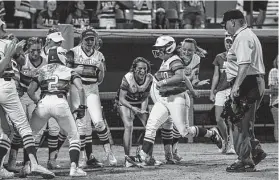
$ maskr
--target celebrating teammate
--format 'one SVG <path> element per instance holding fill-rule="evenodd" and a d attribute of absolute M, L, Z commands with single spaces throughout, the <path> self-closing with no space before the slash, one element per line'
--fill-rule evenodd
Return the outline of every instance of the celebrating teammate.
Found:
<path fill-rule="evenodd" d="M 0 41 L 0 47 L 1 61 L 8 62 L 5 68 L 4 67 L 5 71 L 0 70 L 0 82 L 1 86 L 0 93 L 0 104 L 14 125 L 16 129 L 19 133 L 23 141 L 23 145 L 30 160 L 29 169 L 30 172 L 38 174 L 45 178 L 54 178 L 55 176 L 54 174 L 38 164 L 37 161 L 35 145 L 34 138 L 32 135 L 32 131 L 28 122 L 17 92 L 15 83 L 13 79 L 14 73 L 11 63 L 10 59 L 16 53 L 18 53 L 20 48 L 22 48 L 26 41 L 22 41 L 17 44 L 15 39 L 11 41 L 2 39 Z M 9 173 L 3 168 L 3 164 L 4 158 L 8 151 L 10 147 L 10 141 L 6 134 L 5 135 L 1 129 L 0 142 L 0 172 L 1 170 L 0 177 L 3 178 L 9 178 L 13 177 L 13 173 Z M 6 33 L 4 29 L 4 24 L 0 19 L 0 36 L 2 37 Z M 15 59 L 18 57 L 14 57 Z"/>
<path fill-rule="evenodd" d="M 157 129 L 163 124 L 164 129 L 171 131 L 173 123 L 178 129 L 182 137 L 193 137 L 197 136 L 204 137 L 208 137 L 218 144 L 221 144 L 221 138 L 215 130 L 208 130 L 194 126 L 189 126 L 188 115 L 188 110 L 190 105 L 189 96 L 185 92 L 187 88 L 191 90 L 189 81 L 184 73 L 184 63 L 176 53 L 176 42 L 171 36 L 160 36 L 156 41 L 153 52 L 154 57 L 163 60 L 162 65 L 155 75 L 154 82 L 151 88 L 151 93 L 157 101 L 155 103 L 151 111 L 146 127 L 145 135 L 141 151 L 139 153 L 136 157 L 127 156 L 127 160 L 131 163 L 138 166 L 145 165 L 148 160 L 147 154 L 149 153 L 153 146 Z M 169 144 L 168 148 L 168 152 L 171 152 L 171 148 Z M 169 115 L 172 121 L 168 121 Z"/>
<path fill-rule="evenodd" d="M 147 110 L 148 106 L 148 98 L 150 91 L 151 85 L 154 77 L 150 74 L 151 70 L 150 64 L 147 60 L 142 57 L 137 57 L 133 62 L 129 72 L 123 77 L 121 82 L 120 89 L 118 92 L 118 105 L 119 113 L 123 122 L 125 127 L 124 132 L 123 138 L 124 146 L 125 157 L 130 156 L 130 151 L 132 144 L 133 122 L 136 116 L 137 116 L 145 127 L 148 118 L 148 114 Z M 125 159 L 125 167 L 130 167 L 133 165 Z M 155 159 L 151 162 L 156 163 Z"/>
<path fill-rule="evenodd" d="M 43 127 L 51 117 L 55 119 L 63 130 L 68 134 L 68 138 L 70 143 L 69 150 L 71 164 L 70 171 L 70 176 L 86 176 L 86 172 L 79 168 L 78 164 L 80 149 L 80 141 L 79 136 L 76 125 L 66 98 L 71 83 L 75 85 L 78 91 L 80 101 L 80 105 L 77 109 L 78 113 L 77 112 L 78 116 L 82 118 L 84 116 L 86 107 L 85 104 L 84 92 L 79 75 L 74 71 L 66 66 L 66 51 L 61 47 L 56 46 L 49 49 L 47 57 L 48 64 L 44 66 L 37 71 L 37 76 L 33 80 L 30 85 L 28 89 L 28 94 L 30 97 L 37 105 L 36 109 L 34 111 L 30 120 L 30 124 L 35 136 Z M 49 35 L 48 34 L 49 38 L 53 39 L 53 36 L 62 38 L 61 32 L 57 32 Z M 41 95 L 39 98 L 34 92 L 40 87 L 41 89 Z M 38 140 L 36 137 L 36 141 L 40 140 L 40 137 Z"/>
<path fill-rule="evenodd" d="M 223 145 L 221 151 L 222 153 L 227 154 L 235 154 L 234 147 L 233 148 L 232 131 L 231 124 L 229 124 L 229 132 L 230 134 L 228 136 L 228 128 L 226 124 L 224 119 L 221 116 L 225 103 L 225 102 L 229 97 L 231 88 L 229 82 L 227 82 L 226 71 L 225 73 L 227 62 L 227 53 L 231 46 L 233 42 L 233 41 L 232 37 L 227 35 L 224 40 L 226 51 L 217 55 L 213 63 L 215 67 L 214 69 L 214 73 L 211 87 L 210 96 L 210 100 L 214 102 L 215 102 L 215 115 L 217 123 L 217 125 L 221 133 L 223 140 Z"/>
<path fill-rule="evenodd" d="M 87 148 L 86 152 L 87 160 L 86 165 L 101 165 L 93 155 L 92 152 L 92 134 L 91 119 L 96 129 L 98 136 L 101 142 L 104 146 L 107 161 L 109 165 L 116 165 L 117 161 L 114 156 L 109 142 L 108 129 L 106 126 L 103 118 L 98 86 L 102 82 L 104 78 L 105 68 L 105 59 L 102 53 L 94 48 L 98 39 L 98 35 L 96 31 L 90 28 L 83 31 L 81 35 L 81 44 L 75 47 L 68 52 L 69 60 L 69 66 L 73 68 L 81 77 L 83 86 L 85 90 L 86 96 L 86 104 L 88 107 L 85 118 L 77 118 L 77 123 L 81 141 L 81 146 L 82 150 L 84 149 L 86 140 Z M 73 109 L 77 106 L 76 102 L 78 99 L 75 94 L 76 90 L 73 88 L 71 91 L 71 98 Z M 83 162 L 85 162 L 85 156 L 83 156 Z"/>

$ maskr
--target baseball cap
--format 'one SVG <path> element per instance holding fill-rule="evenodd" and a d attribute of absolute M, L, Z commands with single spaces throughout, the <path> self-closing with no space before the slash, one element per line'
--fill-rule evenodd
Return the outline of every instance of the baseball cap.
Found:
<path fill-rule="evenodd" d="M 58 42 L 66 40 L 63 38 L 63 37 L 61 32 L 55 32 L 53 33 L 52 33 L 48 35 L 47 34 L 47 39 L 50 39 L 54 41 L 54 42 Z"/>
<path fill-rule="evenodd" d="M 233 10 L 229 10 L 224 13 L 223 17 L 223 21 L 221 23 L 222 25 L 226 23 L 228 21 L 232 19 L 244 19 L 244 15 L 243 14 L 240 10 L 234 9 Z"/>
<path fill-rule="evenodd" d="M 91 37 L 95 38 L 96 37 L 98 36 L 96 32 L 97 31 L 95 31 L 92 29 L 87 29 L 83 31 L 81 35 L 81 38 L 84 39 Z"/>

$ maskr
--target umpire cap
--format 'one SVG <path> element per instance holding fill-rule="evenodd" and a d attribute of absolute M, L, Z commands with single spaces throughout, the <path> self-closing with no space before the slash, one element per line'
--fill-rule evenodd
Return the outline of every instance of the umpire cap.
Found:
<path fill-rule="evenodd" d="M 223 22 L 222 20 L 221 25 L 223 25 L 228 21 L 234 19 L 244 19 L 244 15 L 243 14 L 240 10 L 234 9 L 233 10 L 229 10 L 224 13 L 223 18 Z"/>

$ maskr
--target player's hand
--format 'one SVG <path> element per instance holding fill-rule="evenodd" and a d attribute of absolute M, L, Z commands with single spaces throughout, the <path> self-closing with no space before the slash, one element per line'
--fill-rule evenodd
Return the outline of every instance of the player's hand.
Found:
<path fill-rule="evenodd" d="M 200 93 L 196 90 L 193 90 L 191 93 L 194 99 L 195 98 L 199 98 L 200 97 Z"/>
<path fill-rule="evenodd" d="M 82 65 L 78 65 L 75 69 L 76 72 L 80 74 L 82 74 L 83 70 L 84 70 L 84 66 Z"/>
<path fill-rule="evenodd" d="M 16 49 L 15 53 L 20 53 L 23 49 L 26 43 L 26 40 L 22 40 L 16 44 Z"/>
<path fill-rule="evenodd" d="M 36 13 L 36 8 L 30 8 L 30 12 L 33 14 Z"/>
<path fill-rule="evenodd" d="M 205 79 L 207 80 L 203 80 L 198 83 L 198 86 L 201 86 L 210 84 L 209 80 L 210 82 L 210 79 Z"/>
<path fill-rule="evenodd" d="M 215 102 L 215 95 L 212 91 L 210 94 L 210 100 L 213 102 Z"/>
<path fill-rule="evenodd" d="M 234 103 L 235 98 L 238 97 L 239 97 L 239 86 L 235 86 L 235 84 L 232 88 L 231 92 L 230 97 Z"/>
<path fill-rule="evenodd" d="M 78 119 L 82 119 L 85 115 L 85 111 L 87 108 L 87 106 L 83 105 L 79 105 L 79 106 L 73 113 L 73 114 L 76 113 L 77 113 L 76 119 L 77 118 Z"/>
<path fill-rule="evenodd" d="M 141 109 L 136 107 L 132 106 L 131 110 L 134 112 L 136 113 L 134 114 L 141 114 L 142 113 Z"/>
<path fill-rule="evenodd" d="M 14 55 L 16 47 L 16 39 L 14 39 L 10 41 L 12 42 L 10 43 L 6 46 L 4 53 L 5 51 L 5 56 L 12 57 Z"/>

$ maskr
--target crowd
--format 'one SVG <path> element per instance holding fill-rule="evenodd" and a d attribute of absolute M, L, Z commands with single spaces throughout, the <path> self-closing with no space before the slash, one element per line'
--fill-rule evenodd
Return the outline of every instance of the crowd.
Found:
<path fill-rule="evenodd" d="M 0 7 L 0 18 L 6 22 L 8 28 L 16 28 L 37 29 L 48 28 L 58 24 L 71 24 L 77 28 L 82 28 L 90 25 L 96 29 L 197 29 L 206 28 L 212 17 L 208 17 L 206 13 L 205 0 L 191 0 L 169 1 L 142 0 L 120 1 L 61 1 L 51 0 L 39 1 L 31 0 L 5 1 L 1 0 Z M 265 21 L 268 0 L 259 3 L 255 1 L 254 10 L 260 12 L 256 24 L 260 26 Z M 242 8 L 247 14 L 247 19 L 250 26 L 251 24 L 250 4 L 245 1 Z"/>

